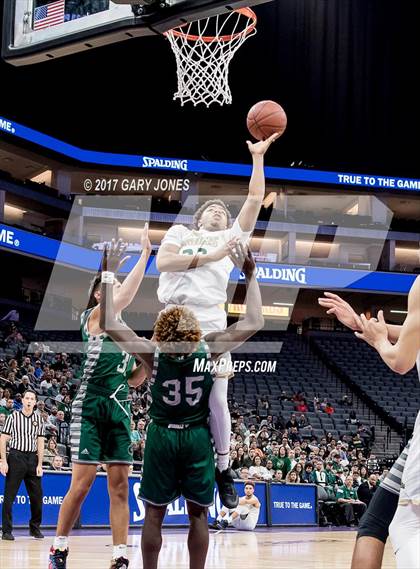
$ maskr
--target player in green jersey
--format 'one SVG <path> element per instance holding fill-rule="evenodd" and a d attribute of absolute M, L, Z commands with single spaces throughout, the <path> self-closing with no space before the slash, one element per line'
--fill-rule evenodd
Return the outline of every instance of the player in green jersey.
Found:
<path fill-rule="evenodd" d="M 68 536 L 80 512 L 80 508 L 96 477 L 97 465 L 101 463 L 107 464 L 108 489 L 110 501 L 110 517 L 113 539 L 112 569 L 128 568 L 127 551 L 127 542 L 129 519 L 128 496 L 128 472 L 132 460 L 129 407 L 127 403 L 129 386 L 138 386 L 141 367 L 136 369 L 133 356 L 119 348 L 101 327 L 99 322 L 101 297 L 100 276 L 92 283 L 88 308 L 81 316 L 81 331 L 85 349 L 82 365 L 81 384 L 72 405 L 72 419 L 70 428 L 72 460 L 73 464 L 71 486 L 61 505 L 55 540 L 50 552 L 48 569 L 65 569 L 68 552 Z M 123 283 L 115 279 L 111 287 L 114 298 L 114 306 L 119 318 L 120 312 L 131 303 L 143 278 L 151 249 L 147 223 L 141 237 L 142 253 L 138 261 Z M 119 240 L 113 247 L 121 252 L 126 249 Z M 120 257 L 120 266 L 128 259 Z"/>
<path fill-rule="evenodd" d="M 248 254 L 241 243 L 231 244 L 230 259 L 244 272 L 247 286 L 247 312 L 244 319 L 222 331 L 209 332 L 202 340 L 200 325 L 192 311 L 183 306 L 175 306 L 162 311 L 155 322 L 153 340 L 139 338 L 134 332 L 118 319 L 112 293 L 112 284 L 115 272 L 118 268 L 120 253 L 116 247 L 105 253 L 102 277 L 102 300 L 100 310 L 100 327 L 128 353 L 134 353 L 142 361 L 149 379 L 149 392 L 151 399 L 149 414 L 151 421 L 148 428 L 140 496 L 146 503 L 146 513 L 142 537 L 143 569 L 156 569 L 162 542 L 161 529 L 167 506 L 182 494 L 186 498 L 190 525 L 188 544 L 191 569 L 204 569 L 209 542 L 208 531 L 207 509 L 213 502 L 215 477 L 214 454 L 208 425 L 209 407 L 209 398 L 213 383 L 214 362 L 225 352 L 237 348 L 258 331 L 263 325 L 261 296 L 255 275 L 255 264 L 248 250 Z"/>

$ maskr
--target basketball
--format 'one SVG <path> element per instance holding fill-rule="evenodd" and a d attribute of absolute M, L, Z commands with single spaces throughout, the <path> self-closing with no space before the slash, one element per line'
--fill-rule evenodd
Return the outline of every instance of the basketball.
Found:
<path fill-rule="evenodd" d="M 247 126 L 249 131 L 254 138 L 258 140 L 264 140 L 268 138 L 273 134 L 277 132 L 283 134 L 287 124 L 287 117 L 283 108 L 277 103 L 273 101 L 267 100 L 256 103 L 250 110 L 247 117 Z"/>

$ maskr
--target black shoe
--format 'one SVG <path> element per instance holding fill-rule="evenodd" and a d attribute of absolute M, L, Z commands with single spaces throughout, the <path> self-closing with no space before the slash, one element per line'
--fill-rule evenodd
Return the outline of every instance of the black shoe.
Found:
<path fill-rule="evenodd" d="M 222 472 L 216 467 L 216 481 L 218 486 L 219 492 L 219 496 L 222 503 L 226 508 L 231 509 L 235 509 L 238 505 L 239 501 L 239 497 L 235 488 L 234 483 L 235 472 L 230 468 L 228 468 Z"/>
<path fill-rule="evenodd" d="M 55 549 L 51 546 L 50 552 L 48 569 L 66 569 L 66 562 L 69 550 L 67 549 L 63 550 Z"/>
<path fill-rule="evenodd" d="M 219 530 L 221 529 L 220 522 L 216 520 L 215 520 L 210 524 L 209 525 L 209 529 Z"/>
<path fill-rule="evenodd" d="M 2 533 L 2 540 L 12 541 L 16 540 L 11 532 L 5 532 L 7 533 Z"/>
<path fill-rule="evenodd" d="M 33 529 L 35 530 L 30 530 L 30 536 L 34 537 L 36 539 L 44 539 L 44 535 L 42 533 L 39 529 Z"/>
<path fill-rule="evenodd" d="M 224 519 L 219 522 L 220 524 L 220 529 L 225 529 L 229 526 L 229 522 L 228 521 Z"/>
<path fill-rule="evenodd" d="M 121 557 L 120 558 L 113 560 L 112 561 L 110 569 L 128 569 L 129 564 L 129 560 L 125 558 Z"/>

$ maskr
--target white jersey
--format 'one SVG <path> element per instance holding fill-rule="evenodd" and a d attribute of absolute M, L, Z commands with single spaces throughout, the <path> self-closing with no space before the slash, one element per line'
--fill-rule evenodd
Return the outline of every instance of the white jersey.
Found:
<path fill-rule="evenodd" d="M 239 505 L 235 510 L 239 515 L 236 519 L 232 519 L 232 526 L 240 530 L 245 530 L 250 531 L 254 530 L 258 522 L 260 508 L 255 506 L 251 504 L 245 504 L 243 505 Z"/>
<path fill-rule="evenodd" d="M 416 421 L 406 463 L 405 464 L 402 479 L 402 486 L 400 494 L 400 503 L 409 500 L 415 504 L 420 506 L 420 410 L 416 419 Z M 417 356 L 417 361 L 416 361 L 419 378 L 420 380 L 420 350 Z"/>
<path fill-rule="evenodd" d="M 213 306 L 225 303 L 227 299 L 227 288 L 230 274 L 234 266 L 228 256 L 219 261 L 208 263 L 196 269 L 179 272 L 161 272 L 159 280 L 159 287 L 157 292 L 159 301 L 166 305 L 171 304 L 183 305 L 188 304 L 208 306 Z M 218 231 L 208 231 L 203 229 L 191 230 L 182 225 L 175 225 L 168 230 L 160 245 L 171 244 L 179 246 L 179 254 L 186 255 L 206 254 L 215 251 L 237 236 L 242 242 L 246 243 L 252 232 L 245 232 L 241 228 L 237 218 L 230 229 Z"/>

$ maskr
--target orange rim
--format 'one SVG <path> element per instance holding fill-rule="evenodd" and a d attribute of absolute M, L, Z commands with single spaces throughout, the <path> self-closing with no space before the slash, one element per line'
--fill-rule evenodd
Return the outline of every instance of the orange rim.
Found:
<path fill-rule="evenodd" d="M 230 35 L 216 36 L 201 36 L 184 33 L 181 28 L 189 24 L 188 23 L 184 24 L 178 28 L 175 28 L 164 33 L 165 36 L 171 34 L 176 37 L 182 37 L 190 41 L 196 41 L 200 40 L 206 43 L 211 43 L 215 40 L 225 42 L 231 41 L 239 37 L 249 35 L 256 27 L 257 21 L 257 17 L 254 11 L 248 7 L 233 10 L 252 20 L 252 21 L 245 30 Z"/>

